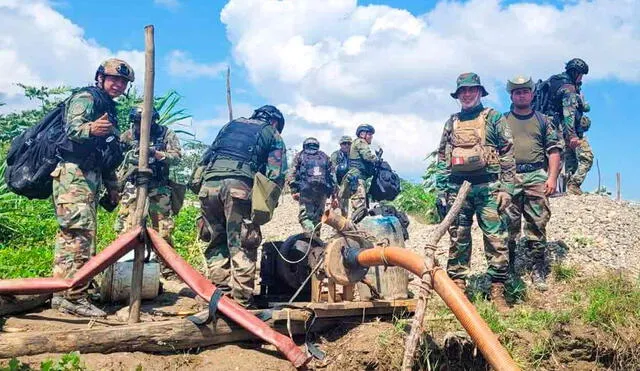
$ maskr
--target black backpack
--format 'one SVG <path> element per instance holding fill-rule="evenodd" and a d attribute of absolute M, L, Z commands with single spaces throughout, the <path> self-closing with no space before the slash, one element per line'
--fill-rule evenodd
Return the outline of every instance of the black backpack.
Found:
<path fill-rule="evenodd" d="M 65 113 L 66 99 L 48 113 L 40 122 L 13 139 L 6 160 L 6 167 L 4 179 L 9 189 L 13 192 L 31 199 L 47 199 L 52 193 L 52 186 L 53 180 L 50 175 L 61 159 L 61 150 L 68 149 L 73 144 L 68 139 L 65 132 L 64 111 Z M 114 170 L 123 160 L 122 150 L 118 136 L 109 136 L 104 140 L 95 140 L 96 148 L 91 149 L 99 152 L 101 167 L 106 171 Z M 94 99 L 95 109 L 99 112 L 108 112 L 111 120 L 117 129 L 117 120 L 115 116 L 115 109 L 111 100 L 107 95 L 94 86 L 81 89 L 91 93 Z M 83 153 L 77 154 L 79 166 L 83 168 L 95 159 Z"/>
<path fill-rule="evenodd" d="M 328 179 L 329 175 L 327 171 L 329 167 L 330 158 L 325 153 L 319 150 L 313 153 L 307 152 L 305 149 L 300 155 L 299 177 L 301 190 L 324 192 L 328 191 L 329 183 Z"/>
<path fill-rule="evenodd" d="M 349 156 L 341 151 L 338 152 L 337 158 L 336 175 L 337 181 L 339 184 L 343 181 L 342 180 L 348 171 L 349 169 Z"/>
<path fill-rule="evenodd" d="M 374 175 L 368 192 L 374 201 L 393 201 L 401 191 L 400 179 L 396 172 L 394 172 L 386 161 L 381 161 L 379 165 L 375 169 Z"/>
<path fill-rule="evenodd" d="M 13 140 L 6 159 L 7 165 L 4 180 L 10 190 L 15 193 L 29 198 L 46 199 L 52 194 L 52 179 L 50 174 L 55 168 L 60 160 L 57 153 L 58 146 L 62 144 L 65 139 L 64 124 L 64 117 L 65 104 L 61 103 L 44 117 L 39 123 L 28 129 Z"/>
<path fill-rule="evenodd" d="M 558 102 L 557 92 L 563 85 L 572 83 L 570 79 L 566 74 L 558 74 L 550 77 L 544 81 L 540 80 L 535 84 L 532 103 L 532 108 L 536 111 L 540 112 L 546 115 L 553 116 L 561 112 L 561 102 Z"/>

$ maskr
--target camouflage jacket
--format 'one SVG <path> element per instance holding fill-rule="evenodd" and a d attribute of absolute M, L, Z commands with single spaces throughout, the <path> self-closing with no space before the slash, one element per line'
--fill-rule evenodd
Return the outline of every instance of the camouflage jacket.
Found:
<path fill-rule="evenodd" d="M 169 167 L 177 165 L 180 161 L 182 155 L 179 138 L 171 129 L 167 128 L 163 138 L 150 138 L 150 147 L 154 147 L 155 151 L 160 159 L 150 157 L 149 160 L 151 169 L 155 171 L 159 171 L 159 167 L 154 165 L 155 163 Z M 139 145 L 139 140 L 134 137 L 133 129 L 129 129 L 121 135 L 121 142 L 125 149 L 125 159 L 122 165 L 118 171 L 118 179 L 121 185 L 138 166 L 140 146 Z M 152 188 L 160 183 L 168 181 L 168 173 L 162 174 L 154 174 L 150 186 Z"/>
<path fill-rule="evenodd" d="M 282 187 L 284 186 L 287 170 L 286 149 L 284 141 L 278 132 L 274 127 L 268 125 L 263 128 L 258 136 L 256 148 L 259 153 L 265 148 L 268 154 L 265 161 L 257 164 L 259 170 L 270 180 Z M 219 157 L 216 161 L 205 169 L 202 177 L 204 181 L 212 179 L 218 179 L 230 177 L 240 177 L 253 179 L 255 173 L 248 166 L 238 167 L 236 161 Z"/>
<path fill-rule="evenodd" d="M 497 164 L 491 164 L 477 172 L 468 175 L 497 174 L 500 182 L 499 190 L 512 194 L 514 187 L 515 163 L 513 145 L 513 140 L 510 128 L 502 114 L 496 110 L 490 109 L 487 115 L 486 122 L 486 146 L 494 148 L 497 153 L 498 159 Z M 436 189 L 439 191 L 446 191 L 448 187 L 449 176 L 451 175 L 451 162 L 452 142 L 453 122 L 456 115 L 461 121 L 472 120 L 477 118 L 484 108 L 481 104 L 468 111 L 462 111 L 451 116 L 445 124 L 437 152 L 437 160 L 435 180 Z"/>
<path fill-rule="evenodd" d="M 66 125 L 66 135 L 71 141 L 83 144 L 88 142 L 93 139 L 90 135 L 90 124 L 104 114 L 104 112 L 96 112 L 94 109 L 94 103 L 93 96 L 88 91 L 79 91 L 68 98 L 65 108 L 64 117 Z M 116 190 L 118 184 L 115 170 L 101 173 L 102 182 L 108 190 Z M 113 135 L 119 136 L 120 134 L 116 126 L 112 126 Z"/>
<path fill-rule="evenodd" d="M 564 84 L 559 89 L 556 95 L 561 100 L 562 114 L 562 126 L 561 126 L 564 138 L 568 142 L 571 138 L 576 137 L 581 138 L 584 132 L 590 128 L 588 127 L 584 127 L 581 119 L 584 113 L 590 111 L 590 106 L 586 101 L 580 90 L 580 88 L 573 84 Z"/>
<path fill-rule="evenodd" d="M 371 149 L 370 145 L 363 138 L 357 138 L 352 143 L 349 156 L 350 164 L 350 168 L 347 175 L 352 176 L 354 175 L 362 179 L 365 179 L 373 176 L 375 165 L 379 159 Z"/>

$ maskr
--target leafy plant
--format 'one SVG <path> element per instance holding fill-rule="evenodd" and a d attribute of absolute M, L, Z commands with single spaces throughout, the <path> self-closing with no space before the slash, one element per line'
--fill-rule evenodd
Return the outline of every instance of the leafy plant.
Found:
<path fill-rule="evenodd" d="M 433 223 L 437 221 L 437 218 L 435 210 L 435 195 L 426 190 L 423 185 L 410 183 L 403 180 L 402 183 L 402 191 L 393 202 L 395 206 L 404 211 L 429 223 Z"/>

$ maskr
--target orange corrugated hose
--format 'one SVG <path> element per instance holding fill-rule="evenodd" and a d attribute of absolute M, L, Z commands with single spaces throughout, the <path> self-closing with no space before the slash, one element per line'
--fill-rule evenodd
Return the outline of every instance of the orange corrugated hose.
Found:
<path fill-rule="evenodd" d="M 461 323 L 491 366 L 496 370 L 519 370 L 518 366 L 498 340 L 497 336 L 493 333 L 463 293 L 448 276 L 444 270 L 438 267 L 430 271 L 432 278 L 434 289 Z M 367 267 L 385 265 L 394 265 L 404 268 L 420 277 L 427 273 L 423 257 L 406 249 L 394 247 L 378 247 L 363 250 L 357 254 L 357 262 L 361 265 Z"/>

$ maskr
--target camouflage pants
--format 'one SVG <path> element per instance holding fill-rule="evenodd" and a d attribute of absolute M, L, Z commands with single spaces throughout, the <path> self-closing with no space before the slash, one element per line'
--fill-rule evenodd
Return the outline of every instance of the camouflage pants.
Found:
<path fill-rule="evenodd" d="M 520 236 L 521 228 L 528 241 L 528 247 L 534 259 L 539 259 L 543 257 L 546 244 L 546 225 L 550 219 L 551 213 L 548 200 L 544 192 L 547 176 L 544 170 L 541 169 L 536 171 L 528 173 L 520 173 L 515 175 L 515 190 L 512 199 L 512 204 L 507 208 L 506 212 L 509 222 L 509 244 L 514 245 Z"/>
<path fill-rule="evenodd" d="M 304 231 L 311 233 L 315 231 L 316 235 L 320 236 L 320 227 L 315 228 L 318 223 L 320 223 L 322 215 L 325 209 L 325 204 L 328 197 L 322 193 L 312 193 L 300 192 L 299 209 L 299 214 L 298 219 Z"/>
<path fill-rule="evenodd" d="M 578 148 L 572 149 L 566 146 L 565 159 L 565 166 L 566 170 L 569 175 L 569 179 L 567 183 L 581 186 L 593 164 L 594 155 L 586 136 L 581 139 Z"/>
<path fill-rule="evenodd" d="M 508 277 L 508 250 L 506 245 L 507 237 L 507 230 L 506 225 L 499 214 L 496 196 L 496 190 L 498 182 L 473 185 L 467 197 L 458 216 L 449 229 L 451 241 L 447 270 L 450 277 L 455 278 L 466 279 L 468 274 L 472 249 L 471 229 L 474 214 L 483 233 L 484 249 L 488 265 L 488 274 L 493 282 L 504 282 Z M 455 198 L 460 186 L 456 184 L 449 184 L 447 201 L 450 208 Z"/>
<path fill-rule="evenodd" d="M 152 226 L 168 243 L 172 244 L 171 236 L 175 226 L 171 210 L 171 190 L 167 185 L 150 188 L 148 189 L 149 209 L 149 216 L 152 222 Z M 136 225 L 135 214 L 136 202 L 137 204 L 136 194 L 137 190 L 135 185 L 130 182 L 126 182 L 123 192 L 121 193 L 120 206 L 115 223 L 114 228 L 118 233 L 122 233 L 126 232 Z"/>
<path fill-rule="evenodd" d="M 349 200 L 350 208 L 348 211 L 349 218 L 355 210 L 366 207 L 366 184 L 364 180 L 358 177 L 357 183 L 357 187 L 356 191 L 352 193 L 350 184 L 349 179 L 349 173 L 343 178 L 343 182 L 341 184 L 338 196 L 340 200 Z M 348 216 L 344 214 L 346 210 L 342 212 L 344 216 Z M 341 203 L 341 209 L 343 207 Z M 343 206 L 346 208 L 346 205 Z"/>
<path fill-rule="evenodd" d="M 61 162 L 51 174 L 53 181 L 53 200 L 59 229 L 56 236 L 54 257 L 53 278 L 71 278 L 95 253 L 95 244 L 97 224 L 96 208 L 97 204 L 97 195 L 101 182 L 100 173 L 91 171 L 83 171 L 76 164 Z M 84 297 L 89 284 L 88 284 L 57 294 L 73 300 Z"/>
<path fill-rule="evenodd" d="M 205 220 L 201 223 L 199 236 L 205 250 L 204 254 L 207 260 L 210 280 L 222 289 L 230 292 L 233 298 L 245 306 L 251 304 L 253 294 L 256 269 L 257 251 L 262 238 L 259 226 L 255 226 L 250 222 L 251 212 L 251 189 L 250 180 L 236 179 L 211 179 L 204 183 L 199 194 L 202 215 Z"/>

